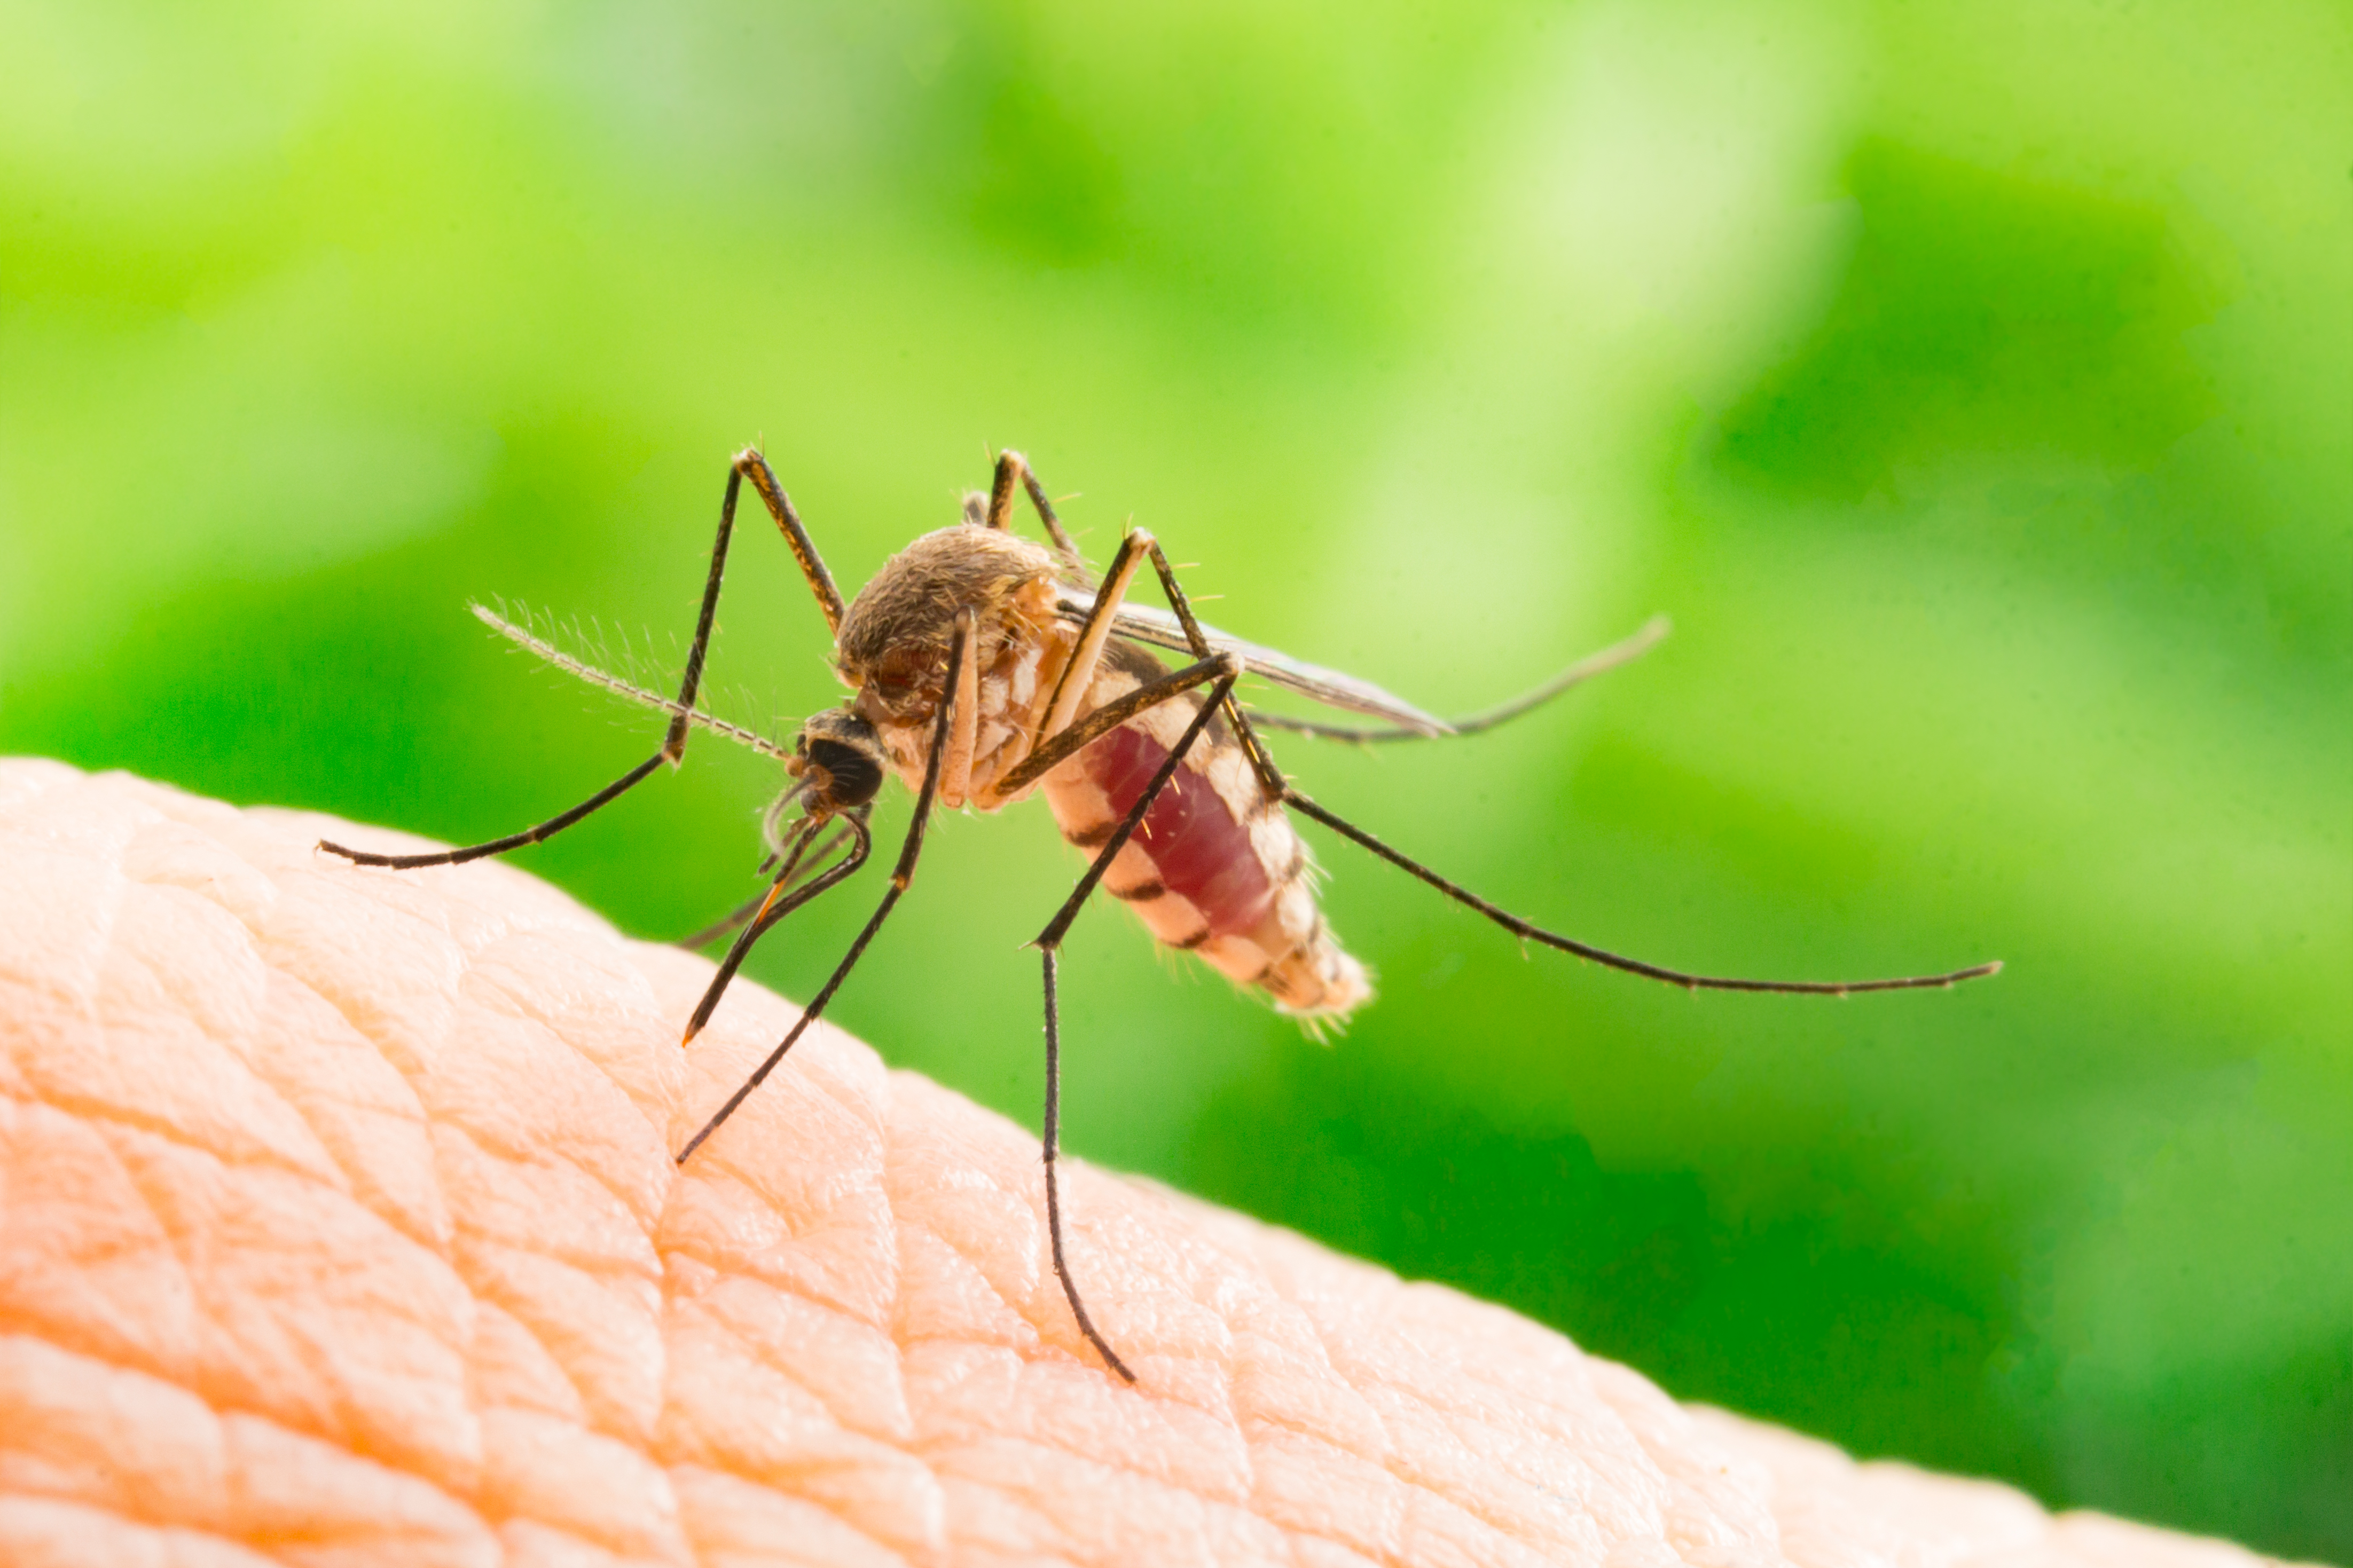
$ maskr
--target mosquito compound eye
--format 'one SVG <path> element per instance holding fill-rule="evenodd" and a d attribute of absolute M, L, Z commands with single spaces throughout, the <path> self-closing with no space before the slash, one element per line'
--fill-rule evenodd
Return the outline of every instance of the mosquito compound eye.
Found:
<path fill-rule="evenodd" d="M 934 661 L 927 650 L 902 647 L 890 649 L 873 667 L 869 677 L 872 682 L 892 692 L 902 692 L 918 684 L 928 675 Z"/>
<path fill-rule="evenodd" d="M 838 808 L 853 808 L 870 803 L 880 791 L 883 779 L 882 761 L 878 752 L 834 740 L 820 738 L 810 741 L 806 751 L 811 763 L 824 770 L 829 780 L 826 796 Z"/>
<path fill-rule="evenodd" d="M 836 810 L 850 809 L 869 804 L 880 791 L 885 773 L 884 753 L 873 727 L 851 712 L 837 709 L 812 716 L 804 726 L 797 748 L 807 770 L 821 770 L 826 781 L 823 793 L 826 800 Z"/>

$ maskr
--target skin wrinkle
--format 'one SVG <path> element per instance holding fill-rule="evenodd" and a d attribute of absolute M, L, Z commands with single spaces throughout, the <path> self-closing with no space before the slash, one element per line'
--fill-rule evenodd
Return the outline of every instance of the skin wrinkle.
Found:
<path fill-rule="evenodd" d="M 415 1381 L 418 1373 L 462 1369 L 462 1334 L 454 1324 L 436 1322 L 427 1302 L 409 1300 L 377 1279 L 362 1279 L 359 1289 L 327 1304 L 276 1289 L 232 1323 L 222 1309 L 251 1297 L 252 1281 L 237 1272 L 209 1280 L 197 1274 L 196 1293 L 200 1325 L 209 1329 L 192 1387 L 219 1407 L 248 1409 L 345 1450 L 395 1447 L 411 1468 L 428 1475 L 437 1486 L 463 1488 L 480 1468 L 479 1436 L 470 1433 L 456 1443 L 416 1443 L 411 1431 L 436 1413 L 467 1419 L 463 1405 L 445 1399 L 403 1400 L 396 1409 L 377 1409 L 380 1390 Z M 381 1339 L 387 1329 L 406 1331 L 383 1363 L 351 1358 L 343 1336 L 355 1319 L 368 1321 Z M 459 1289 L 448 1309 L 459 1320 L 471 1318 L 473 1296 L 452 1277 Z M 290 1370 L 308 1370 L 310 1380 L 285 1375 Z M 258 1402 L 275 1394 L 275 1406 Z"/>
<path fill-rule="evenodd" d="M 632 1238 L 647 1242 L 642 1258 L 622 1259 L 607 1250 L 597 1250 L 573 1227 L 553 1236 L 531 1235 L 526 1228 L 533 1215 L 514 1215 L 506 1225 L 492 1229 L 477 1219 L 462 1225 L 458 1235 L 483 1247 L 519 1247 L 519 1237 L 530 1235 L 532 1254 L 596 1279 L 635 1279 L 659 1283 L 661 1265 L 646 1236 L 635 1234 Z M 612 1199 L 615 1208 L 628 1212 L 621 1194 L 574 1162 L 554 1162 L 521 1158 L 485 1148 L 468 1128 L 448 1126 L 436 1128 L 436 1133 L 461 1141 L 482 1160 L 512 1171 L 570 1174 Z"/>
<path fill-rule="evenodd" d="M 482 1305 L 497 1309 L 504 1319 L 536 1345 L 555 1375 L 562 1379 L 577 1402 L 580 1424 L 591 1430 L 606 1430 L 597 1425 L 597 1402 L 589 1396 L 589 1392 L 544 1332 L 532 1322 L 530 1315 L 516 1310 L 514 1303 L 501 1299 L 495 1281 L 489 1281 L 476 1288 Z M 474 1381 L 471 1375 L 474 1342 L 469 1340 L 470 1391 Z M 480 1405 L 485 1412 L 494 1406 Z M 477 1340 L 480 1333 L 478 1310 Z"/>
<path fill-rule="evenodd" d="M 24 1079 L 25 1089 L 57 1108 L 85 1118 L 97 1118 L 135 1127 L 192 1148 L 203 1147 L 182 1130 L 137 1108 L 118 1106 L 90 1091 L 77 1092 L 53 1082 L 42 1082 L 37 1075 Z M 107 902 L 105 927 L 100 934 L 95 969 L 103 970 L 108 961 L 121 956 L 136 964 L 156 980 L 159 991 L 170 989 L 137 952 L 127 952 L 114 934 L 121 928 L 122 908 L 132 895 L 149 890 L 122 878 L 109 879 L 116 896 Z M 247 1058 L 212 1028 L 205 1008 L 191 1009 L 186 1018 L 225 1060 L 234 1063 L 247 1080 L 268 1091 L 281 1110 L 317 1138 L 305 1118 Z M 251 1146 L 261 1155 L 297 1175 L 315 1175 L 317 1172 L 287 1156 L 268 1142 L 256 1140 Z M 80 1020 L 104 1048 L 109 1024 L 93 998 L 90 998 Z M 334 1163 L 322 1145 L 314 1151 L 331 1169 Z M 57 999 L 70 1004 L 78 998 L 63 994 Z"/>
<path fill-rule="evenodd" d="M 287 1091 L 288 1101 L 316 1138 L 353 1198 L 381 1220 L 421 1247 L 447 1258 L 454 1227 L 437 1187 L 429 1185 L 413 1195 L 423 1203 L 407 1202 L 385 1181 L 376 1161 L 361 1157 L 360 1143 L 369 1141 L 367 1128 L 372 1122 L 379 1139 L 413 1140 L 419 1147 L 430 1144 L 427 1111 L 406 1079 L 399 1078 L 385 1061 L 385 1072 L 370 1077 L 371 1085 L 397 1084 L 403 1100 L 395 1106 L 341 1092 Z M 275 986 L 300 993 L 348 1028 L 348 1023 L 330 1001 L 299 980 L 272 970 Z M 331 1115 L 336 1119 L 333 1131 L 323 1122 Z M 351 1030 L 352 1040 L 364 1039 Z"/>
<path fill-rule="evenodd" d="M 1409 1499 L 1427 1483 L 1427 1478 L 1404 1467 L 1402 1447 L 1384 1425 L 1378 1462 L 1387 1475 L 1403 1489 Z M 1383 1391 L 1420 1399 L 1425 1396 L 1420 1390 L 1409 1390 L 1382 1375 L 1377 1368 L 1366 1367 L 1356 1374 L 1366 1385 L 1361 1392 L 1368 1411 L 1377 1422 L 1381 1421 L 1380 1402 L 1372 1395 Z M 1330 1346 L 1324 1337 L 1323 1325 L 1314 1322 L 1319 1346 L 1326 1350 L 1328 1364 Z M 1505 1528 L 1509 1521 L 1491 1515 L 1485 1522 Z M 1516 1384 L 1510 1389 L 1496 1388 L 1494 1392 L 1520 1396 Z M 1540 1495 L 1556 1498 L 1558 1494 L 1539 1487 Z M 1585 1478 L 1588 1484 L 1580 1491 L 1589 1491 L 1590 1473 Z M 1457 1375 L 1461 1375 L 1463 1369 L 1456 1368 Z"/>
<path fill-rule="evenodd" d="M 639 1213 L 640 1202 L 596 1163 L 567 1158 L 563 1163 L 575 1173 L 601 1187 L 617 1206 L 637 1217 L 650 1237 L 651 1215 Z M 474 1135 L 473 1129 L 459 1128 L 486 1156 L 522 1163 L 517 1157 L 488 1149 Z M 608 1070 L 604 1075 L 616 1092 L 627 1097 L 629 1088 Z M 545 1026 L 523 1012 L 515 1015 L 518 1021 Z M 648 1262 L 657 1264 L 649 1237 Z M 546 1029 L 549 1037 L 562 1044 L 561 1037 L 552 1029 Z M 468 981 L 475 979 L 470 971 Z M 599 1065 L 591 1058 L 591 1066 Z"/>
<path fill-rule="evenodd" d="M 428 1132 L 428 1110 L 411 1077 L 401 1070 L 400 1060 L 368 1034 L 336 998 L 272 963 L 270 971 L 277 984 L 287 986 L 328 1010 L 346 1030 L 352 1042 L 357 1042 L 375 1051 L 402 1088 L 404 1119 L 421 1134 Z M 425 1235 L 412 1235 L 411 1239 L 446 1258 L 452 1233 L 448 1213 L 437 1189 L 432 1194 L 431 1211 L 439 1223 L 427 1225 Z M 336 1140 L 321 1137 L 329 1157 L 353 1184 L 352 1194 L 364 1203 L 379 1184 L 372 1175 L 364 1179 L 346 1166 L 335 1151 Z M 406 1234 L 414 1220 L 405 1213 L 385 1213 L 368 1204 L 386 1223 Z M 257 959 L 268 963 L 269 939 L 256 932 L 254 951 Z M 291 1097 L 297 1112 L 316 1134 L 318 1127 L 300 1103 L 306 1096 Z M 365 1110 L 359 1102 L 339 1094 L 334 1102 Z"/>
<path fill-rule="evenodd" d="M 152 1256 L 159 1251 L 170 1259 L 179 1300 L 185 1303 L 192 1321 L 200 1310 L 198 1291 L 187 1260 L 178 1249 L 171 1227 L 101 1125 L 93 1141 L 109 1163 L 122 1190 L 136 1197 L 150 1226 L 142 1245 L 136 1243 L 98 1253 L 80 1251 L 75 1256 L 78 1264 L 92 1258 L 110 1263 L 127 1257 Z M 168 1382 L 174 1378 L 168 1357 L 155 1354 L 156 1348 L 127 1331 L 122 1333 L 123 1349 L 139 1353 L 148 1364 L 124 1363 L 130 1368 Z M 75 1333 L 78 1325 L 50 1322 L 48 1331 L 63 1335 L 59 1346 L 104 1360 L 104 1352 L 92 1335 Z M 85 1338 L 93 1342 L 77 1344 L 75 1340 Z M 131 1309 L 132 1302 L 111 1304 Z M 111 1314 L 117 1319 L 132 1313 Z"/>
<path fill-rule="evenodd" d="M 92 1436 L 85 1457 L 92 1468 L 119 1488 L 106 1500 L 117 1517 L 128 1512 L 134 1521 L 179 1531 L 200 1531 L 235 1546 L 227 1539 L 239 1501 L 236 1482 L 237 1430 L 271 1432 L 287 1443 L 316 1442 L 315 1435 L 300 1433 L 254 1411 L 210 1408 L 202 1398 L 150 1373 L 119 1366 L 100 1357 L 32 1342 L 51 1355 L 89 1361 L 104 1380 L 139 1379 L 155 1384 L 165 1400 L 177 1400 L 183 1411 L 193 1407 L 207 1424 L 210 1441 L 202 1445 L 215 1460 L 202 1494 L 185 1498 L 181 1506 L 210 1515 L 209 1522 L 193 1524 L 185 1518 L 174 1520 L 159 1512 L 164 1501 L 136 1484 L 139 1478 L 121 1478 L 114 1463 L 158 1425 L 149 1415 L 136 1435 L 120 1429 L 130 1417 L 121 1409 L 102 1410 L 94 1424 L 115 1428 Z M 466 1511 L 460 1500 L 420 1476 L 381 1466 L 363 1458 L 346 1457 L 343 1461 L 382 1472 L 388 1485 L 429 1489 L 455 1516 Z M 396 1514 L 385 1521 L 396 1527 L 405 1521 Z M 140 1409 L 150 1414 L 154 1406 L 142 1399 Z M 290 1561 L 276 1552 L 269 1560 Z"/>
<path fill-rule="evenodd" d="M 2052 1520 L 2015 1492 L 1852 1462 L 1823 1446 L 1672 1403 L 1644 1381 L 1507 1313 L 1334 1258 L 1280 1231 L 1071 1162 L 1071 1243 L 1143 1386 L 1116 1385 L 1082 1342 L 1045 1260 L 1035 1140 L 821 1027 L 689 1168 L 668 1152 L 795 1015 L 748 984 L 688 1052 L 675 1028 L 710 973 L 702 959 L 630 942 L 516 870 L 491 863 L 419 878 L 319 866 L 317 819 L 227 809 L 120 777 L 87 779 L 53 764 L 0 763 L 0 879 L 44 856 L 40 900 L 0 906 L 0 1555 L 86 1562 L 396 1563 L 803 1561 L 847 1563 L 1537 1563 L 2086 1568 L 2101 1561 L 2246 1568 L 2251 1555 L 2094 1520 Z M 206 1053 L 157 1077 L 142 1068 L 195 1042 Z M 24 1354 L 46 1357 L 37 1399 Z"/>
<path fill-rule="evenodd" d="M 338 1180 L 330 1182 L 317 1165 L 298 1163 L 281 1156 L 276 1149 L 263 1146 L 259 1158 L 294 1180 L 317 1182 L 343 1196 L 357 1197 L 366 1184 L 340 1161 L 337 1145 L 341 1141 L 324 1135 L 300 1098 L 283 1091 L 257 1063 L 242 1061 L 245 1070 L 311 1137 L 321 1164 Z M 82 1106 L 50 1095 L 46 1102 L 83 1120 L 137 1131 L 188 1152 L 221 1161 L 221 1152 L 195 1140 L 161 1118 L 121 1110 L 100 1102 Z M 402 1221 L 406 1216 L 369 1205 L 372 1214 L 412 1242 L 429 1250 L 442 1252 L 446 1237 L 416 1235 Z"/>

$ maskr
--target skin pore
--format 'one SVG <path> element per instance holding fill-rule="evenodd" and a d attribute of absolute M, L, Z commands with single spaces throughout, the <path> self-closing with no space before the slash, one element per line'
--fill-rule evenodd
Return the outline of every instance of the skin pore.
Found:
<path fill-rule="evenodd" d="M 1854 1463 L 1822 1445 L 1673 1401 L 1550 1331 L 1440 1288 L 1412 1285 L 1238 1215 L 1071 1162 L 1065 1178 L 1096 1307 L 1139 1374 L 1123 1384 L 1082 1343 L 1048 1265 L 1035 1138 L 822 1026 L 684 1168 L 670 1153 L 797 1016 L 792 1005 L 745 981 L 690 1049 L 676 1027 L 711 976 L 703 958 L 628 939 L 524 871 L 495 862 L 396 875 L 315 856 L 320 837 L 384 831 L 204 801 L 134 779 L 20 761 L 0 769 L 0 1560 L 10 1563 L 2253 1563 L 2238 1549 L 2042 1509 L 2008 1489 Z"/>

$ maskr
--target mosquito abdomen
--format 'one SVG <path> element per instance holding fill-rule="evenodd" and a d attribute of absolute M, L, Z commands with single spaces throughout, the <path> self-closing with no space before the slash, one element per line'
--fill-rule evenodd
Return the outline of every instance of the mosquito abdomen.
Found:
<path fill-rule="evenodd" d="M 1131 905 L 1157 941 L 1197 954 L 1239 984 L 1265 991 L 1282 1012 L 1311 1017 L 1341 1017 L 1371 998 L 1370 980 L 1362 965 L 1340 947 L 1323 918 L 1313 889 L 1313 858 L 1279 803 L 1268 800 L 1241 747 L 1220 723 L 1207 731 L 1150 808 L 1104 878 L 1103 889 Z M 1082 849 L 1099 850 L 1140 796 L 1199 707 L 1190 696 L 1162 704 L 1087 748 L 1044 780 L 1044 792 L 1065 837 Z M 1159 671 L 1158 662 L 1138 649 L 1114 645 L 1085 703 L 1087 710 L 1114 700 Z"/>

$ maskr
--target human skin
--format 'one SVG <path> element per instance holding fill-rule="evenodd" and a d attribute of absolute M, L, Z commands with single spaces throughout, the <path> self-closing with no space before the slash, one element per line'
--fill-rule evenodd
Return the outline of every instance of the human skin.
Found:
<path fill-rule="evenodd" d="M 2248 1565 L 2244 1551 L 2083 1514 L 2053 1517 L 2010 1489 L 1850 1460 L 1826 1445 L 1673 1400 L 1545 1328 L 1155 1186 L 1066 1163 L 1072 1242 L 1096 1316 L 1139 1375 L 1124 1385 L 1082 1343 L 1049 1264 L 1035 1137 L 820 1026 L 686 1167 L 670 1154 L 792 1023 L 792 1006 L 745 981 L 689 1050 L 678 1036 L 711 971 L 702 957 L 629 940 L 544 883 L 496 862 L 408 874 L 358 868 L 312 853 L 320 837 L 391 846 L 399 836 L 287 811 L 238 810 L 126 776 L 0 762 L 0 1562 L 11 1564 L 887 1563 L 1832 1565 Z"/>

